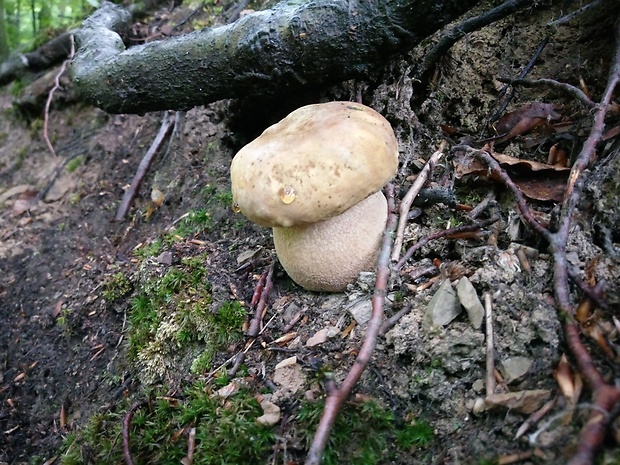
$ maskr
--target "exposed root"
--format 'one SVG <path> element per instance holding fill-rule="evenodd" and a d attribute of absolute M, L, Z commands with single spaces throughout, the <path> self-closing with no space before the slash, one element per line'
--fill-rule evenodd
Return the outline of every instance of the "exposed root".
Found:
<path fill-rule="evenodd" d="M 580 326 L 575 317 L 575 305 L 571 302 L 568 285 L 569 273 L 566 249 L 573 215 L 585 182 L 584 172 L 593 160 L 596 146 L 603 134 L 605 117 L 614 90 L 620 80 L 620 17 L 616 24 L 616 46 L 615 55 L 610 68 L 608 82 L 602 98 L 595 108 L 591 130 L 572 168 L 562 205 L 561 213 L 557 231 L 551 232 L 537 221 L 529 208 L 521 191 L 510 179 L 507 174 L 487 151 L 467 148 L 487 164 L 489 168 L 511 191 L 517 200 L 519 213 L 523 221 L 547 239 L 554 259 L 554 288 L 557 308 L 563 323 L 566 343 L 576 362 L 580 372 L 592 390 L 592 407 L 589 419 L 581 430 L 577 451 L 567 465 L 586 465 L 593 464 L 596 452 L 602 444 L 612 417 L 611 413 L 620 401 L 620 388 L 608 383 L 602 375 L 580 337 Z"/>

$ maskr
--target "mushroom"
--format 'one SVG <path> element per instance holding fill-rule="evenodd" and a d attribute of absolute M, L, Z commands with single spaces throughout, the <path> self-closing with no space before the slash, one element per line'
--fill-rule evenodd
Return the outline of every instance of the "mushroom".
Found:
<path fill-rule="evenodd" d="M 241 149 L 234 157 L 231 166 L 233 209 L 260 225 L 273 228 L 274 241 L 277 255 L 284 269 L 294 281 L 306 289 L 318 291 L 342 291 L 363 271 L 371 270 L 375 265 L 381 238 L 387 218 L 387 202 L 380 190 L 395 174 L 398 166 L 398 145 L 390 124 L 376 111 L 361 104 L 349 102 L 331 102 L 305 106 L 294 111 L 281 121 L 268 128 L 256 139 Z"/>

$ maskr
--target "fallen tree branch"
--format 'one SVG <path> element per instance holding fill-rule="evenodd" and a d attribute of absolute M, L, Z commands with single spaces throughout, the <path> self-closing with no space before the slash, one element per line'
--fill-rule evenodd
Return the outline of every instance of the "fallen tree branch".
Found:
<path fill-rule="evenodd" d="M 129 28 L 132 16 L 124 8 L 107 2 L 83 23 L 76 36 L 79 47 L 73 62 L 73 79 L 76 90 L 83 98 L 110 113 L 139 113 L 167 109 L 185 109 L 222 99 L 261 94 L 271 95 L 311 86 L 318 87 L 362 75 L 375 65 L 384 63 L 396 54 L 404 52 L 480 1 L 478 0 L 443 0 L 432 2 L 424 0 L 318 0 L 314 1 L 294 0 L 280 3 L 271 9 L 244 16 L 233 24 L 199 31 L 187 35 L 136 46 L 126 50 L 121 37 Z"/>
<path fill-rule="evenodd" d="M 375 289 L 372 299 L 372 314 L 366 332 L 362 346 L 354 363 L 349 372 L 339 387 L 333 386 L 329 389 L 323 412 L 306 459 L 305 465 L 319 465 L 332 427 L 338 414 L 344 402 L 364 371 L 376 345 L 377 337 L 381 329 L 384 314 L 383 306 L 387 290 L 387 285 L 390 274 L 390 253 L 393 232 L 396 226 L 396 219 L 394 203 L 394 189 L 391 184 L 386 187 L 386 195 L 388 199 L 389 213 L 388 221 L 383 236 L 381 249 L 378 260 Z"/>
<path fill-rule="evenodd" d="M 28 71 L 35 72 L 50 68 L 65 59 L 69 57 L 72 49 L 73 36 L 78 30 L 74 29 L 66 32 L 56 37 L 45 43 L 35 51 L 27 53 L 14 53 L 4 62 L 0 64 L 0 86 L 6 85 L 23 74 Z"/>
<path fill-rule="evenodd" d="M 147 151 L 141 162 L 129 188 L 125 192 L 116 214 L 115 221 L 122 221 L 125 217 L 138 190 L 144 178 L 150 167 L 155 155 L 163 143 L 175 124 L 175 120 L 170 113 L 166 113 L 159 131 L 153 142 Z"/>

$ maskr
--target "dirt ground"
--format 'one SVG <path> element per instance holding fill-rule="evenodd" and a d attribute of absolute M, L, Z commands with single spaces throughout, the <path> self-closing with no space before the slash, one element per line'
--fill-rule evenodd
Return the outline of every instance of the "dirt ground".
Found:
<path fill-rule="evenodd" d="M 171 143 L 158 154 L 126 221 L 113 221 L 124 191 L 158 131 L 163 115 L 109 115 L 97 109 L 75 104 L 50 111 L 49 134 L 58 156 L 52 155 L 43 140 L 41 119 L 22 119 L 13 109 L 10 88 L 0 90 L 0 435 L 0 464 L 42 463 L 55 457 L 60 464 L 63 438 L 83 427 L 94 413 L 115 408 L 124 399 L 138 399 L 154 385 L 176 386 L 202 375 L 189 374 L 193 358 L 164 338 L 165 351 L 150 359 L 147 349 L 131 362 L 127 355 L 128 313 L 146 275 L 160 274 L 186 257 L 205 256 L 214 312 L 228 300 L 250 301 L 258 277 L 274 259 L 271 232 L 246 221 L 227 204 L 230 160 L 242 145 L 297 104 L 333 100 L 361 100 L 388 118 L 399 140 L 401 163 L 395 185 L 401 196 L 442 139 L 489 137 L 485 124 L 495 112 L 501 85 L 494 77 L 518 75 L 546 36 L 550 39 L 529 76 L 551 78 L 577 85 L 581 78 L 596 101 L 603 89 L 613 49 L 613 25 L 619 5 L 610 0 L 551 30 L 545 24 L 565 14 L 559 1 L 523 12 L 467 36 L 441 62 L 433 83 L 415 81 L 415 70 L 426 49 L 422 46 L 379 70 L 367 81 L 352 81 L 284 105 L 264 104 L 261 114 L 242 115 L 252 102 L 221 102 L 187 111 Z M 373 357 L 355 392 L 377 399 L 398 416 L 412 415 L 429 423 L 434 438 L 424 447 L 380 463 L 479 464 L 515 457 L 523 464 L 561 464 L 570 457 L 587 414 L 585 406 L 566 423 L 544 421 L 567 410 L 553 373 L 567 350 L 553 300 L 552 263 L 542 240 L 518 223 L 512 196 L 476 175 L 455 179 L 453 159 L 447 158 L 436 169 L 431 184 L 454 191 L 455 201 L 423 207 L 407 228 L 406 247 L 424 235 L 468 219 L 454 204 L 475 205 L 491 191 L 499 199 L 493 208 L 501 217 L 497 245 L 487 244 L 488 235 L 432 242 L 414 255 L 401 275 L 391 279 L 386 312 L 389 317 L 405 304 L 412 308 L 379 342 Z M 282 335 L 291 318 L 301 312 L 302 318 L 287 331 L 297 333 L 278 350 L 250 349 L 244 363 L 259 388 L 272 388 L 277 363 L 293 355 L 307 362 L 297 380 L 303 387 L 295 394 L 276 391 L 274 399 L 294 419 L 297 397 L 321 394 L 308 373 L 313 363 L 330 367 L 339 381 L 350 367 L 363 338 L 364 327 L 352 315 L 368 309 L 373 283 L 371 275 L 340 295 L 303 292 L 277 265 L 266 321 L 274 317 L 262 339 L 267 345 Z M 608 380 L 620 382 L 619 337 L 612 318 L 620 301 L 619 200 L 608 192 L 617 191 L 618 141 L 611 138 L 601 149 L 571 237 L 569 259 L 579 270 L 589 266 L 607 283 L 606 297 L 613 310 L 598 312 L 613 359 L 594 344 L 588 346 Z M 444 279 L 414 278 L 415 270 L 434 264 L 452 281 L 468 276 L 479 298 L 490 292 L 494 308 L 494 348 L 499 392 L 535 393 L 526 408 L 479 407 L 485 392 L 485 324 L 472 324 L 465 310 L 442 326 L 425 324 L 425 312 Z M 563 121 L 572 123 L 568 132 L 522 136 L 498 146 L 500 152 L 545 163 L 548 149 L 557 142 L 574 158 L 588 130 L 588 112 L 572 99 L 548 88 L 520 89 L 508 110 L 530 102 L 557 103 Z M 142 260 L 137 252 L 178 228 L 185 213 L 207 211 L 210 227 L 183 235 L 150 258 Z M 555 396 L 558 400 L 549 415 L 517 440 L 515 435 L 530 413 Z M 610 437 L 599 463 L 619 464 L 618 424 Z M 115 298 L 104 294 L 111 279 L 120 273 L 131 277 L 130 289 Z M 516 262 L 517 244 L 532 248 L 529 273 Z M 40 202 L 28 203 L 48 185 L 60 163 L 69 160 Z M 214 356 L 212 369 L 243 347 L 243 343 Z M 533 202 L 546 219 L 552 214 L 553 201 Z M 308 340 L 323 330 L 331 335 L 325 342 L 308 346 Z M 288 463 L 301 463 L 304 447 L 292 454 Z M 159 206 L 151 198 L 160 191 L 166 199 Z M 588 403 L 587 386 L 580 402 Z M 576 287 L 571 297 L 581 299 Z"/>

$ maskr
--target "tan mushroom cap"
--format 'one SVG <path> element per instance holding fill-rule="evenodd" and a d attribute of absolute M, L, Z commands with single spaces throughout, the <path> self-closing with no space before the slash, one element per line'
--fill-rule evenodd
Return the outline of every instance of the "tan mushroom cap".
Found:
<path fill-rule="evenodd" d="M 231 174 L 234 208 L 259 225 L 270 227 L 286 227 L 314 223 L 338 215 L 380 189 L 395 175 L 398 165 L 398 145 L 392 129 L 387 120 L 372 108 L 353 102 L 331 102 L 306 106 L 296 110 L 279 122 L 268 128 L 256 139 L 241 149 L 231 163 Z"/>
<path fill-rule="evenodd" d="M 382 192 L 377 192 L 340 215 L 321 222 L 302 226 L 273 228 L 274 243 L 279 261 L 289 276 L 299 285 L 308 290 L 336 292 L 344 291 L 348 285 L 356 280 L 360 272 L 374 270 L 388 214 L 387 201 Z"/>

